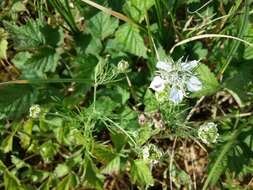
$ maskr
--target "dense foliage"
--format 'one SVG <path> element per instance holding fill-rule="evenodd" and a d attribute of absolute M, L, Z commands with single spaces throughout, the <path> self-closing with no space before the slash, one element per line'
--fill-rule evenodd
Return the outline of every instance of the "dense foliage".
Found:
<path fill-rule="evenodd" d="M 94 1 L 86 0 L 0 0 L 0 7 L 0 168 L 0 189 L 13 190 L 29 190 L 112 189 L 249 189 L 253 188 L 253 45 L 252 0 L 208 0 L 98 0 Z"/>

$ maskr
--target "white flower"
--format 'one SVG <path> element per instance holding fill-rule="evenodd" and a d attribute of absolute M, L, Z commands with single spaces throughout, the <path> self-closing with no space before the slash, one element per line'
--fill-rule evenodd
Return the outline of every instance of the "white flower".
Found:
<path fill-rule="evenodd" d="M 30 117 L 35 119 L 38 118 L 41 112 L 40 106 L 36 104 L 34 105 L 32 105 L 29 110 L 29 115 Z"/>
<path fill-rule="evenodd" d="M 159 69 L 169 72 L 172 70 L 172 65 L 166 62 L 162 61 L 158 61 L 156 65 L 156 68 Z"/>
<path fill-rule="evenodd" d="M 187 83 L 187 87 L 189 91 L 194 92 L 196 92 L 202 89 L 202 82 L 195 76 L 191 76 L 191 77 Z"/>
<path fill-rule="evenodd" d="M 187 62 L 182 62 L 181 65 L 181 69 L 184 71 L 190 71 L 198 65 L 198 61 L 194 60 L 193 61 Z"/>
<path fill-rule="evenodd" d="M 215 123 L 211 122 L 203 124 L 199 127 L 198 132 L 198 136 L 202 141 L 203 143 L 208 144 L 212 143 L 216 143 L 217 141 L 218 136 L 219 136 L 217 127 L 216 127 L 217 125 Z"/>
<path fill-rule="evenodd" d="M 118 71 L 123 73 L 126 72 L 129 67 L 129 63 L 126 61 L 125 60 L 121 60 L 118 64 L 117 66 L 118 70 Z"/>
<path fill-rule="evenodd" d="M 149 152 L 149 148 L 150 147 L 146 146 L 143 148 L 142 155 L 144 160 L 148 159 L 150 155 Z"/>
<path fill-rule="evenodd" d="M 169 98 L 173 103 L 178 104 L 181 102 L 182 102 L 184 95 L 184 91 L 180 89 L 179 89 L 176 87 L 172 87 L 169 94 Z"/>
<path fill-rule="evenodd" d="M 155 76 L 153 80 L 150 85 L 150 88 L 157 92 L 162 92 L 164 90 L 165 86 L 165 81 L 159 76 Z"/>

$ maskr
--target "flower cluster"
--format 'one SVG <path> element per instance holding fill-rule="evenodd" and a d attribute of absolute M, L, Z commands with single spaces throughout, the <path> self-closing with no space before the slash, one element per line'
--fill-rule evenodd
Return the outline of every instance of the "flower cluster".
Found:
<path fill-rule="evenodd" d="M 142 150 L 142 156 L 143 160 L 144 160 L 152 164 L 157 164 L 160 159 L 162 156 L 162 151 L 157 148 L 154 144 L 150 144 L 145 146 L 144 146 Z"/>
<path fill-rule="evenodd" d="M 198 65 L 198 61 L 195 60 L 182 62 L 180 59 L 179 61 L 175 63 L 172 61 L 158 61 L 156 66 L 157 70 L 156 75 L 150 85 L 150 88 L 154 90 L 156 93 L 156 97 L 159 101 L 163 101 L 169 98 L 169 100 L 175 104 L 179 104 L 187 94 L 187 92 L 196 92 L 202 89 L 202 83 L 194 72 L 194 70 Z"/>
<path fill-rule="evenodd" d="M 199 139 L 201 139 L 203 143 L 207 144 L 207 145 L 211 143 L 216 143 L 218 136 L 219 136 L 217 126 L 215 123 L 211 122 L 207 123 L 206 123 L 200 126 L 198 130 L 198 135 Z"/>
<path fill-rule="evenodd" d="M 41 109 L 39 105 L 35 104 L 36 105 L 32 105 L 29 109 L 29 116 L 34 119 L 39 118 L 41 111 Z"/>

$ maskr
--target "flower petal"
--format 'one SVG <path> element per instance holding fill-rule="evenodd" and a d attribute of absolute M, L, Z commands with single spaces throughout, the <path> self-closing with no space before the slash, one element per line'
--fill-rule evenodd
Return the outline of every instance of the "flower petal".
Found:
<path fill-rule="evenodd" d="M 176 87 L 172 87 L 169 94 L 169 98 L 173 103 L 178 104 L 181 102 L 182 102 L 184 95 L 184 91 L 180 89 L 179 89 Z"/>
<path fill-rule="evenodd" d="M 155 76 L 153 80 L 150 85 L 150 88 L 157 92 L 162 92 L 164 90 L 165 86 L 165 81 L 159 76 Z"/>
<path fill-rule="evenodd" d="M 190 92 L 196 92 L 202 89 L 202 82 L 195 76 L 191 76 L 191 77 L 187 83 L 187 87 Z"/>
<path fill-rule="evenodd" d="M 198 61 L 194 60 L 192 61 L 186 62 L 182 62 L 181 65 L 181 69 L 184 71 L 190 71 L 198 65 Z"/>
<path fill-rule="evenodd" d="M 168 72 L 170 72 L 172 69 L 172 65 L 166 62 L 162 61 L 158 61 L 156 65 L 156 68 L 159 69 L 164 70 Z"/>

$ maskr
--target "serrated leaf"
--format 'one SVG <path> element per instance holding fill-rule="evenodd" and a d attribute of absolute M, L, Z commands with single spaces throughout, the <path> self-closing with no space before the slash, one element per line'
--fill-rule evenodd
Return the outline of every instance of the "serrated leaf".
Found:
<path fill-rule="evenodd" d="M 94 145 L 93 152 L 92 152 L 100 162 L 105 163 L 109 163 L 116 155 L 117 154 L 113 153 L 112 149 L 107 146 L 97 143 Z"/>
<path fill-rule="evenodd" d="M 213 94 L 214 93 L 219 89 L 219 84 L 215 76 L 206 65 L 201 64 L 196 70 L 197 76 L 201 81 L 203 86 L 201 90 L 192 94 L 191 96 L 194 97 L 199 97 Z"/>
<path fill-rule="evenodd" d="M 85 183 L 90 186 L 95 188 L 101 190 L 103 189 L 103 185 L 102 176 L 98 174 L 98 171 L 96 167 L 90 158 L 86 158 L 85 169 L 86 173 L 85 171 Z"/>
<path fill-rule="evenodd" d="M 60 46 L 63 42 L 64 36 L 63 31 L 58 28 L 53 28 L 50 26 L 44 23 L 39 19 L 35 20 L 29 20 L 26 24 L 19 27 L 20 26 L 13 25 L 7 22 L 4 23 L 8 31 L 9 31 L 14 42 L 14 48 L 19 49 L 32 49 L 41 48 L 42 45 L 46 45 L 48 46 L 55 47 Z"/>
<path fill-rule="evenodd" d="M 142 186 L 149 186 L 154 184 L 154 180 L 152 176 L 152 174 L 149 168 L 143 160 L 135 160 L 131 162 L 131 177 L 134 183 L 136 183 L 136 182 Z"/>
<path fill-rule="evenodd" d="M 122 50 L 144 58 L 146 57 L 147 48 L 145 46 L 144 41 L 138 29 L 138 28 L 135 27 L 126 23 L 119 27 L 115 34 L 115 38 L 113 42 L 113 43 L 117 43 L 115 45 L 116 48 L 118 45 L 118 48 L 122 49 Z"/>
<path fill-rule="evenodd" d="M 138 22 L 142 22 L 145 16 L 146 12 L 147 11 L 155 4 L 155 0 L 128 0 L 124 5 L 123 9 L 126 14 L 135 21 Z"/>
<path fill-rule="evenodd" d="M 90 19 L 88 23 L 88 30 L 89 30 L 91 34 L 100 39 L 103 40 L 107 37 L 113 34 L 116 29 L 117 28 L 119 23 L 117 19 L 101 11 Z"/>
<path fill-rule="evenodd" d="M 5 32 L 1 27 L 0 29 L 0 59 L 7 59 L 7 54 L 8 44 L 7 37 L 7 33 L 5 33 Z"/>
<path fill-rule="evenodd" d="M 38 93 L 32 89 L 32 88 L 27 85 L 9 85 L 11 86 L 7 86 L 0 88 L 0 95 L 1 93 L 0 100 L 0 120 L 6 118 L 16 118 L 20 117 L 23 113 L 28 111 L 29 107 L 36 101 Z"/>
<path fill-rule="evenodd" d="M 105 167 L 102 171 L 102 173 L 107 174 L 119 174 L 120 170 L 120 158 L 121 157 L 117 156 L 111 160 Z"/>
<path fill-rule="evenodd" d="M 42 78 L 44 77 L 46 73 L 55 71 L 58 64 L 59 63 L 60 55 L 55 49 L 49 48 L 41 48 L 34 54 L 33 55 L 27 52 L 21 52 L 15 55 L 15 56 L 12 60 L 15 66 L 21 70 L 24 76 L 28 76 L 33 75 L 38 76 Z"/>
<path fill-rule="evenodd" d="M 5 22 L 5 26 L 10 33 L 12 38 L 14 42 L 14 47 L 17 49 L 25 49 L 36 48 L 44 44 L 45 42 L 45 40 L 42 33 L 41 34 L 40 29 L 43 25 L 43 23 L 38 19 L 36 20 L 28 20 L 28 22 L 24 25 L 20 26 L 12 25 L 9 23 Z"/>

